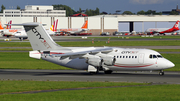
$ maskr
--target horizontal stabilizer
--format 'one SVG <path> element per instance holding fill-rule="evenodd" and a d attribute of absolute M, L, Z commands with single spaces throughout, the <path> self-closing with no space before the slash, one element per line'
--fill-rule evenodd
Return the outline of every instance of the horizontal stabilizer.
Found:
<path fill-rule="evenodd" d="M 40 59 L 41 58 L 41 54 L 37 51 L 29 51 L 29 57 L 37 59 Z"/>

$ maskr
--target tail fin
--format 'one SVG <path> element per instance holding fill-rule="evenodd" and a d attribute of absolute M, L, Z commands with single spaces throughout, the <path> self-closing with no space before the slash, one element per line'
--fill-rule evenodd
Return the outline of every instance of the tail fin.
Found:
<path fill-rule="evenodd" d="M 179 26 L 179 20 L 178 20 L 173 27 L 174 28 L 178 28 Z"/>
<path fill-rule="evenodd" d="M 88 24 L 88 20 L 87 19 L 81 28 L 83 29 L 87 29 Z"/>
<path fill-rule="evenodd" d="M 57 30 L 58 18 L 56 21 L 55 20 L 53 24 L 50 28 L 50 30 L 54 32 L 54 31 L 58 31 Z"/>
<path fill-rule="evenodd" d="M 7 29 L 11 29 L 12 20 L 11 20 L 8 22 Z"/>
<path fill-rule="evenodd" d="M 0 21 L 0 29 L 5 29 L 2 27 L 2 23 Z"/>
<path fill-rule="evenodd" d="M 56 44 L 47 32 L 42 25 L 43 24 L 37 23 L 23 23 L 25 24 L 21 24 L 23 25 L 26 32 L 28 36 L 28 38 L 30 42 L 33 49 L 34 50 L 48 51 L 52 50 L 50 51 L 55 50 L 71 50 L 66 48 L 59 46 L 61 45 Z"/>

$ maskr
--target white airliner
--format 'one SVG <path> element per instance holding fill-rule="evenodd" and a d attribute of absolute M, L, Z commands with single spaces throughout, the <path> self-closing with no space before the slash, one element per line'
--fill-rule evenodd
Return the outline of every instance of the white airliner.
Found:
<path fill-rule="evenodd" d="M 84 31 L 88 31 L 88 27 L 87 29 L 88 24 L 88 20 L 87 19 L 81 28 L 72 28 L 64 29 L 60 29 L 60 32 L 68 33 L 72 34 L 79 33 Z"/>
<path fill-rule="evenodd" d="M 175 32 L 173 31 L 178 31 L 179 29 L 179 19 L 172 28 L 150 28 L 145 31 L 148 33 L 153 34 L 157 33 L 161 34 Z"/>
<path fill-rule="evenodd" d="M 18 31 L 14 33 L 14 36 L 20 39 L 21 41 L 28 38 L 27 34 L 26 34 L 25 30 L 20 30 L 22 31 Z M 57 31 L 57 29 L 58 19 L 55 21 L 54 21 L 53 25 L 49 28 L 51 29 L 46 30 L 49 35 L 55 35 Z"/>
<path fill-rule="evenodd" d="M 112 73 L 112 71 L 124 70 L 137 71 L 152 71 L 156 70 L 160 71 L 158 75 L 164 75 L 164 74 L 163 70 L 166 69 L 171 68 L 175 66 L 172 62 L 162 57 L 161 54 L 153 50 L 145 49 L 128 49 L 124 48 L 108 47 L 63 47 L 55 43 L 44 28 L 43 28 L 42 24 L 38 23 L 24 23 L 20 25 L 24 27 L 30 41 L 33 51 L 30 51 L 29 54 L 30 57 L 38 59 L 42 58 L 44 60 L 55 63 L 56 64 L 75 69 L 84 70 L 86 70 L 91 73 L 98 73 L 100 69 L 104 71 L 104 73 L 108 74 Z"/>

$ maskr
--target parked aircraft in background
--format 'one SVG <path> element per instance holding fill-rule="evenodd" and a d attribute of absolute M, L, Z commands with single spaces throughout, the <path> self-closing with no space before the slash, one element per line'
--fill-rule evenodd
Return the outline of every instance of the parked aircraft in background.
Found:
<path fill-rule="evenodd" d="M 42 24 L 38 23 L 25 23 L 21 24 L 15 24 L 18 25 L 24 26 L 24 28 L 27 34 L 33 50 L 29 52 L 29 56 L 33 58 L 39 59 L 41 58 L 44 60 L 55 63 L 56 64 L 75 69 L 86 70 L 91 73 L 97 73 L 101 70 L 105 71 L 103 72 L 107 74 L 109 74 L 113 72 L 111 71 L 124 70 L 143 71 L 147 71 L 160 70 L 159 75 L 164 75 L 164 74 L 163 70 L 166 69 L 171 68 L 175 66 L 172 62 L 162 57 L 161 54 L 153 50 L 145 49 L 128 49 L 124 48 L 108 47 L 63 47 L 55 43 L 44 28 L 43 28 Z"/>
<path fill-rule="evenodd" d="M 87 27 L 88 25 L 88 21 L 87 19 L 81 28 L 72 28 L 64 29 L 60 29 L 60 32 L 65 33 L 73 34 L 78 33 L 85 31 L 89 30 L 88 29 Z"/>
<path fill-rule="evenodd" d="M 6 28 L 7 29 L 3 28 L 3 27 L 0 21 L 0 30 L 2 35 L 5 36 L 10 37 L 8 36 L 13 36 L 15 32 L 20 31 L 22 31 L 22 29 L 11 29 L 11 27 L 12 21 L 9 21 Z"/>
<path fill-rule="evenodd" d="M 179 29 L 179 19 L 172 28 L 150 28 L 146 30 L 146 33 L 151 34 L 159 33 L 160 34 L 171 33 L 175 31 L 178 31 Z"/>
<path fill-rule="evenodd" d="M 55 35 L 57 31 L 57 29 L 58 19 L 55 21 L 54 21 L 53 25 L 49 28 L 51 29 L 46 30 L 49 35 Z M 27 34 L 26 34 L 25 30 L 20 30 L 22 31 L 19 31 L 15 33 L 14 32 L 14 36 L 20 39 L 21 41 L 28 38 Z"/>

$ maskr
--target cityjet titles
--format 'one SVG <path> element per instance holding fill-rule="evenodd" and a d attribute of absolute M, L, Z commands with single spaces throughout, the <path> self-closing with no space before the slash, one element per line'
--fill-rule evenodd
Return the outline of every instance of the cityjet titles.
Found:
<path fill-rule="evenodd" d="M 137 51 L 122 51 L 121 54 L 137 54 L 139 52 Z"/>
<path fill-rule="evenodd" d="M 36 36 L 40 39 L 42 43 L 47 49 L 51 48 L 51 47 L 41 35 L 35 28 L 32 28 L 32 31 L 35 35 L 36 33 Z"/>

